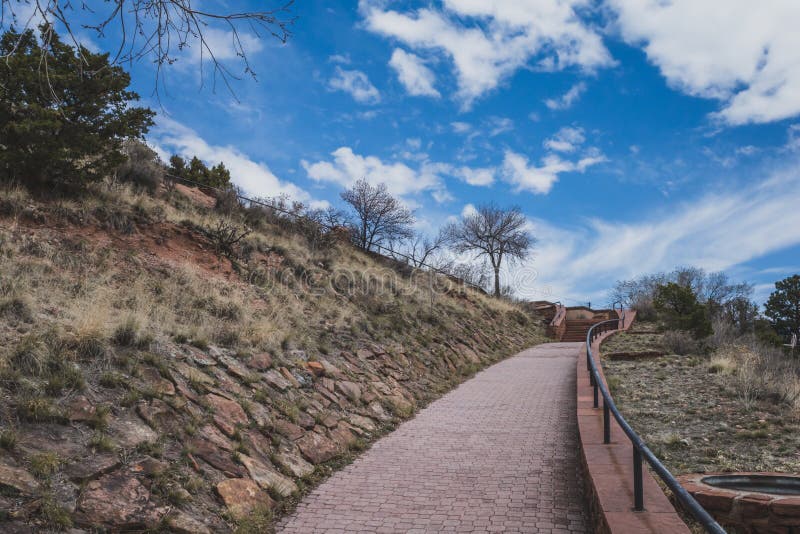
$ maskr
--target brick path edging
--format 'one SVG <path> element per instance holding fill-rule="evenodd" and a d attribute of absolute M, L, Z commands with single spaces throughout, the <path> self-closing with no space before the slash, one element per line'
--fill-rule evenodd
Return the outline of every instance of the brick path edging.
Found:
<path fill-rule="evenodd" d="M 689 530 L 648 470 L 644 468 L 643 479 L 645 512 L 633 512 L 633 449 L 629 439 L 612 417 L 611 424 L 611 444 L 603 444 L 603 420 L 602 397 L 598 409 L 593 408 L 593 389 L 589 381 L 584 349 L 584 356 L 579 358 L 577 364 L 577 415 L 581 455 L 585 476 L 585 488 L 595 532 L 602 534 L 689 534 Z M 601 341 L 619 331 L 609 331 L 597 338 L 592 345 L 592 352 L 599 358 Z M 629 328 L 635 318 L 635 313 L 628 312 L 623 329 Z M 604 384 L 605 380 L 602 368 L 598 364 L 598 369 Z"/>

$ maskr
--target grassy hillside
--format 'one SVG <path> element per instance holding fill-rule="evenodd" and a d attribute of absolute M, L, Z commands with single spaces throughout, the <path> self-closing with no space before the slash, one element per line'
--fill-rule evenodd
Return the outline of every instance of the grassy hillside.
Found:
<path fill-rule="evenodd" d="M 543 340 L 537 319 L 510 303 L 360 252 L 336 235 L 265 209 L 239 207 L 229 198 L 216 199 L 180 186 L 148 195 L 120 185 L 101 184 L 79 198 L 41 199 L 18 188 L 0 190 L 0 508 L 6 528 L 64 529 L 70 526 L 191 532 L 261 531 L 310 487 L 403 419 L 482 367 Z M 246 229 L 252 230 L 238 242 L 230 243 Z"/>

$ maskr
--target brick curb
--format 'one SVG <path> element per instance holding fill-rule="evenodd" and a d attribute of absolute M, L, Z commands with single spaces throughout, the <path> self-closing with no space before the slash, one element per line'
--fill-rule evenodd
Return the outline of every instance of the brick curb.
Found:
<path fill-rule="evenodd" d="M 628 438 L 612 417 L 611 424 L 611 444 L 603 444 L 603 420 L 602 397 L 600 401 L 600 408 L 593 408 L 593 389 L 590 384 L 584 350 L 583 357 L 579 357 L 577 364 L 577 413 L 581 459 L 584 468 L 586 493 L 595 532 L 605 534 L 643 534 L 647 533 L 690 534 L 689 530 L 649 471 L 645 468 L 643 476 L 645 512 L 633 512 L 633 448 Z M 593 354 L 598 355 L 602 341 L 619 331 L 610 331 L 601 335 L 592 343 Z M 626 319 L 625 330 L 633 323 L 634 316 Z M 596 361 L 601 378 L 605 382 L 602 366 Z"/>

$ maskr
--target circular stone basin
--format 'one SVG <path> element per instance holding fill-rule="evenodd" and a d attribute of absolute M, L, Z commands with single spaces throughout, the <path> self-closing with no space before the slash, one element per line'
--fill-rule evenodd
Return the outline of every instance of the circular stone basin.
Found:
<path fill-rule="evenodd" d="M 777 473 L 698 473 L 678 476 L 678 480 L 687 491 L 719 522 L 724 525 L 734 526 L 741 531 L 754 534 L 790 534 L 800 533 L 800 475 Z"/>
<path fill-rule="evenodd" d="M 707 476 L 701 479 L 702 483 L 719 488 L 745 492 L 749 492 L 764 493 L 772 495 L 785 495 L 800 496 L 800 476 L 775 475 L 761 474 L 727 474 L 725 475 L 719 475 Z"/>

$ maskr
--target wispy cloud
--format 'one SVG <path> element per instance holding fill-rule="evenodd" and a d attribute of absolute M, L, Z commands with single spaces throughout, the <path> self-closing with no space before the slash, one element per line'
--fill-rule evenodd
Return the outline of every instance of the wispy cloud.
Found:
<path fill-rule="evenodd" d="M 544 141 L 543 146 L 550 150 L 558 152 L 574 152 L 585 140 L 584 132 L 582 128 L 578 127 L 563 127 L 554 135 Z"/>
<path fill-rule="evenodd" d="M 547 107 L 552 110 L 562 110 L 570 108 L 576 102 L 580 99 L 581 95 L 585 92 L 587 87 L 584 82 L 578 82 L 562 95 L 557 98 L 547 99 L 544 102 Z"/>
<path fill-rule="evenodd" d="M 533 266 L 539 274 L 538 287 L 551 287 L 556 295 L 580 299 L 590 296 L 597 300 L 618 279 L 630 278 L 643 273 L 668 270 L 678 265 L 693 265 L 713 271 L 724 270 L 776 251 L 800 244 L 800 211 L 796 208 L 800 201 L 800 165 L 793 165 L 752 186 L 721 193 L 709 193 L 639 221 L 617 221 L 590 219 L 578 227 L 568 228 L 557 227 L 543 220 L 532 220 L 533 232 L 539 240 L 534 257 Z"/>
<path fill-rule="evenodd" d="M 343 69 L 337 65 L 334 74 L 328 82 L 329 87 L 333 90 L 338 90 L 348 93 L 358 102 L 364 104 L 374 104 L 380 102 L 380 94 L 376 87 L 372 84 L 366 74 L 357 70 L 347 70 Z"/>
<path fill-rule="evenodd" d="M 434 86 L 435 76 L 432 70 L 428 68 L 420 57 L 398 48 L 392 54 L 389 64 L 396 72 L 399 80 L 406 90 L 409 95 L 416 96 L 428 96 L 437 98 L 441 96 L 439 92 Z"/>

